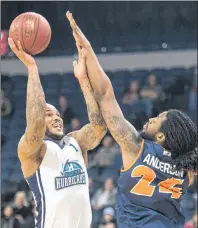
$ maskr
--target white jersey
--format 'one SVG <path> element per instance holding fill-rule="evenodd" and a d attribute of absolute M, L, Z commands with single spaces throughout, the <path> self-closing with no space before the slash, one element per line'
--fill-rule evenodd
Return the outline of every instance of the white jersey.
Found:
<path fill-rule="evenodd" d="M 47 148 L 46 153 L 40 166 L 34 175 L 26 179 L 27 182 L 33 194 L 36 205 L 37 215 L 35 221 L 35 228 L 90 228 L 92 216 L 90 203 L 88 181 L 88 177 L 86 168 L 80 147 L 75 139 L 70 137 L 65 136 L 63 139 L 64 143 L 63 148 L 51 140 L 46 140 Z"/>

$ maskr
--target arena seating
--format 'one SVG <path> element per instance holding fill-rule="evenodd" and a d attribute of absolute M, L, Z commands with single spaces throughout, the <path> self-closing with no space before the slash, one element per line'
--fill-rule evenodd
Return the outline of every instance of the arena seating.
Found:
<path fill-rule="evenodd" d="M 2 117 L 2 133 L 6 138 L 6 142 L 2 149 L 2 192 L 10 191 L 10 181 L 16 184 L 23 180 L 20 165 L 17 156 L 17 145 L 19 140 L 25 129 L 26 122 L 25 119 L 25 103 L 27 82 L 27 78 L 25 75 L 21 75 L 10 78 L 6 77 L 2 77 L 2 87 L 7 95 L 13 102 L 15 111 L 11 117 Z M 66 73 L 64 74 L 59 74 L 41 75 L 42 85 L 44 89 L 46 97 L 46 101 L 56 106 L 58 105 L 58 99 L 60 95 L 65 95 L 68 99 L 70 104 L 74 110 L 79 116 L 83 125 L 88 121 L 86 107 L 84 99 L 77 81 L 74 77 L 72 73 Z M 150 71 L 142 70 L 138 70 L 130 72 L 125 70 L 113 72 L 107 72 L 110 78 L 114 88 L 117 99 L 120 104 L 124 114 L 127 118 L 132 112 L 131 107 L 120 103 L 125 88 L 126 88 L 130 81 L 135 80 L 139 80 L 142 86 L 146 80 L 148 75 L 152 72 L 156 75 L 163 87 L 170 87 L 177 77 L 185 76 L 190 85 L 192 81 L 191 79 L 192 69 L 176 68 L 170 69 L 154 69 Z M 144 106 L 140 103 L 133 107 L 133 112 L 141 112 L 144 110 Z M 108 175 L 106 172 L 101 174 L 101 180 L 104 180 Z M 115 165 L 117 167 L 119 163 L 119 158 Z"/>
<path fill-rule="evenodd" d="M 19 160 L 17 156 L 17 146 L 20 138 L 25 131 L 26 121 L 26 116 L 25 112 L 26 100 L 27 76 L 22 75 L 12 77 L 2 76 L 2 89 L 4 90 L 5 94 L 12 102 L 14 108 L 12 115 L 1 118 L 1 134 L 5 137 L 5 142 L 1 149 L 2 157 L 2 178 L 1 183 L 2 189 L 3 205 L 12 200 L 15 193 L 21 190 L 28 192 L 29 189 L 23 177 Z M 130 122 L 134 124 L 136 128 L 141 127 L 146 116 L 145 109 L 145 105 L 141 100 L 138 102 L 131 105 L 123 104 L 121 101 L 125 92 L 131 81 L 138 80 L 141 88 L 146 83 L 148 75 L 152 73 L 157 76 L 157 80 L 161 85 L 165 92 L 174 87 L 174 83 L 185 79 L 185 84 L 189 89 L 193 83 L 194 68 L 187 69 L 179 67 L 179 68 L 164 69 L 140 70 L 131 71 L 127 70 L 122 70 L 111 72 L 110 71 L 106 72 L 111 81 L 119 104 L 125 116 Z M 57 107 L 58 109 L 58 100 L 61 95 L 66 96 L 72 109 L 78 116 L 82 125 L 86 124 L 88 120 L 86 105 L 79 85 L 73 74 L 68 72 L 63 74 L 58 74 L 40 75 L 47 102 Z M 91 199 L 99 188 L 103 189 L 105 180 L 110 177 L 116 182 L 119 176 L 120 169 L 122 165 L 121 153 L 115 156 L 114 165 L 104 167 L 94 166 L 88 169 L 89 178 L 92 180 L 92 188 L 90 188 L 90 197 Z M 195 206 L 195 200 L 193 197 L 194 191 L 192 187 L 192 191 L 182 197 L 181 206 L 186 218 L 186 221 L 192 217 Z M 93 211 L 93 228 L 98 227 L 97 224 L 101 218 L 101 212 Z M 90 157 L 97 153 L 97 148 L 89 153 Z M 189 114 L 196 119 L 196 115 L 194 112 Z"/>

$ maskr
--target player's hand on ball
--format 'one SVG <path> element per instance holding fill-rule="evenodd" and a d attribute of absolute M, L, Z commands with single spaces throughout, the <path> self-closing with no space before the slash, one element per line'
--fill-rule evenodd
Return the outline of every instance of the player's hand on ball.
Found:
<path fill-rule="evenodd" d="M 8 38 L 8 42 L 11 49 L 15 54 L 21 61 L 22 63 L 23 61 L 24 65 L 28 68 L 35 65 L 36 63 L 33 57 L 30 55 L 24 52 L 20 43 L 20 41 L 18 41 L 17 46 L 18 44 L 18 49 L 16 46 L 12 38 Z"/>
<path fill-rule="evenodd" d="M 77 43 L 76 46 L 77 44 L 78 54 L 78 62 L 76 61 L 73 62 L 74 72 L 74 74 L 77 79 L 81 79 L 87 76 L 86 66 L 85 57 L 83 52 L 83 48 L 82 50 L 81 48 Z"/>
<path fill-rule="evenodd" d="M 90 47 L 90 43 L 89 42 L 85 36 L 76 23 L 72 15 L 72 13 L 71 13 L 68 11 L 67 10 L 66 16 L 70 23 L 70 25 L 73 31 L 73 35 L 75 40 L 77 44 L 84 48 L 88 48 Z"/>

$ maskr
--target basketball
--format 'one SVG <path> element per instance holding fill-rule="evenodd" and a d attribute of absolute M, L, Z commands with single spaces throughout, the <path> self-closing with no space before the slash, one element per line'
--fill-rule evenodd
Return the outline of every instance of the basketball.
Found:
<path fill-rule="evenodd" d="M 9 31 L 9 37 L 11 37 L 15 43 L 16 46 L 17 44 L 18 39 L 19 40 L 21 44 L 24 51 L 29 54 L 34 55 L 38 54 L 44 51 L 47 47 L 48 46 L 51 39 L 51 30 L 50 26 L 48 22 L 44 17 L 39 14 L 31 12 L 27 12 L 22 14 L 21 14 L 15 18 L 11 24 Z"/>

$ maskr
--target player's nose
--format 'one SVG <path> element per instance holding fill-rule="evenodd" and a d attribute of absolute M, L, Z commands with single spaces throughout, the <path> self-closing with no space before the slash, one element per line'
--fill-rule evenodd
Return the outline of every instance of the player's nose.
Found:
<path fill-rule="evenodd" d="M 61 122 L 61 118 L 59 116 L 55 115 L 53 119 L 53 121 L 54 121 L 57 122 L 55 121 Z"/>

